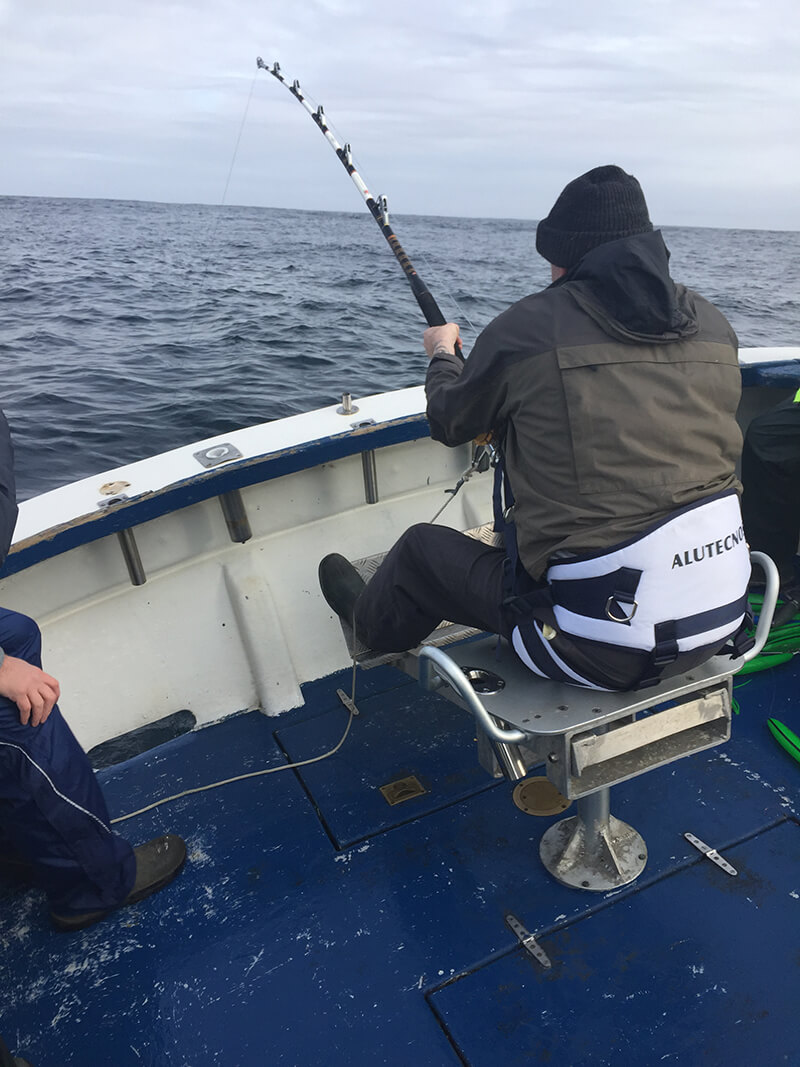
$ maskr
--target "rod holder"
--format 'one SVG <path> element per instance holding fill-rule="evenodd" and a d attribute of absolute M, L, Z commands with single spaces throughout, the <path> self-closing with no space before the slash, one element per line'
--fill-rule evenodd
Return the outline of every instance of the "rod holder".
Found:
<path fill-rule="evenodd" d="M 131 583 L 135 586 L 140 586 L 146 583 L 147 578 L 132 529 L 128 528 L 117 532 L 117 536 L 130 578 Z"/>
<path fill-rule="evenodd" d="M 244 543 L 252 537 L 252 532 L 245 506 L 239 490 L 231 490 L 218 497 L 231 541 L 235 543 Z"/>
<path fill-rule="evenodd" d="M 357 413 L 359 410 L 358 406 L 354 405 L 352 401 L 352 396 L 350 392 L 342 393 L 342 401 L 341 405 L 337 407 L 336 412 L 341 415 L 348 416 Z"/>
<path fill-rule="evenodd" d="M 379 500 L 378 486 L 375 450 L 368 450 L 361 453 L 363 475 L 364 483 L 365 496 L 367 504 L 376 504 Z"/>

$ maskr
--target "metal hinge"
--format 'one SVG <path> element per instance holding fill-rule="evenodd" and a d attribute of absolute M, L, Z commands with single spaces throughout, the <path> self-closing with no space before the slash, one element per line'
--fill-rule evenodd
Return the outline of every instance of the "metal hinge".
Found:
<path fill-rule="evenodd" d="M 718 853 L 716 849 L 709 846 L 696 836 L 686 831 L 683 836 L 696 848 L 710 860 L 731 876 L 737 876 L 738 872 L 733 866 Z"/>
<path fill-rule="evenodd" d="M 514 915 L 509 913 L 505 917 L 506 924 L 515 935 L 526 950 L 530 954 L 544 967 L 548 969 L 552 967 L 552 963 L 546 953 L 536 940 L 533 934 L 530 933 Z"/>

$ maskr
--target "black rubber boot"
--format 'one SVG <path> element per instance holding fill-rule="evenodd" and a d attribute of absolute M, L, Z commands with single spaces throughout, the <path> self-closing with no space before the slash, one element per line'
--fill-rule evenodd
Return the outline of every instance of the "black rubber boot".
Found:
<path fill-rule="evenodd" d="M 72 931 L 85 928 L 101 920 L 119 908 L 133 904 L 158 891 L 172 881 L 182 868 L 186 858 L 186 844 L 178 835 L 166 835 L 134 848 L 136 860 L 136 878 L 130 893 L 116 908 L 69 915 L 59 915 L 51 911 L 51 920 L 56 929 L 63 931 Z"/>
<path fill-rule="evenodd" d="M 327 603 L 338 616 L 352 626 L 354 606 L 356 601 L 365 587 L 365 583 L 352 564 L 340 554 L 333 553 L 324 557 L 319 566 L 319 581 L 322 593 Z"/>

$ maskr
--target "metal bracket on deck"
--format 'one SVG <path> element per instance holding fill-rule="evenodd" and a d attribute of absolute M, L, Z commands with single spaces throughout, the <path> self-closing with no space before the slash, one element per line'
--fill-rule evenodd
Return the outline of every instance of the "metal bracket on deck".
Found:
<path fill-rule="evenodd" d="M 513 914 L 510 913 L 505 915 L 505 921 L 509 928 L 516 936 L 525 950 L 537 960 L 544 968 L 549 969 L 553 966 L 544 949 L 538 943 L 535 938 Z"/>
<path fill-rule="evenodd" d="M 731 864 L 720 855 L 716 849 L 711 847 L 690 832 L 685 832 L 684 837 L 707 858 L 731 876 L 737 876 L 738 872 Z"/>

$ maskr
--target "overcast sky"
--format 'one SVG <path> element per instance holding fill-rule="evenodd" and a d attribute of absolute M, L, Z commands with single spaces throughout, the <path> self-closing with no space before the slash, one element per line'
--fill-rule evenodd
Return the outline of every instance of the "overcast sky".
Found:
<path fill-rule="evenodd" d="M 255 68 L 256 55 L 280 65 L 326 113 L 340 139 L 350 141 L 363 176 L 373 192 L 387 194 L 391 212 L 540 219 L 566 182 L 595 165 L 616 162 L 641 179 L 655 223 L 800 230 L 800 10 L 796 0 L 604 0 L 244 0 L 0 0 L 0 194 L 95 197 L 234 204 L 360 211 L 361 198 L 309 117 L 275 79 Z"/>

